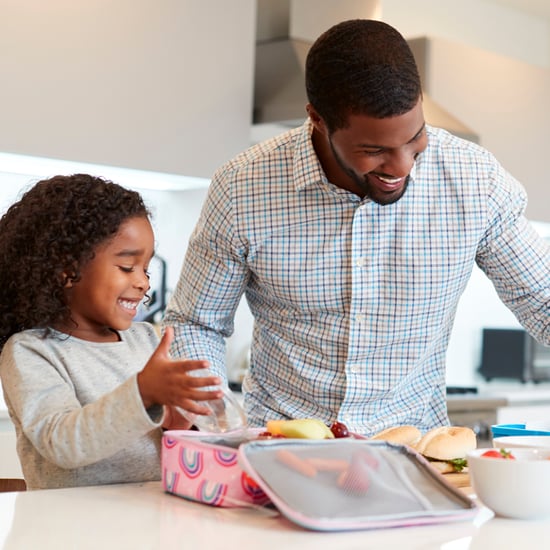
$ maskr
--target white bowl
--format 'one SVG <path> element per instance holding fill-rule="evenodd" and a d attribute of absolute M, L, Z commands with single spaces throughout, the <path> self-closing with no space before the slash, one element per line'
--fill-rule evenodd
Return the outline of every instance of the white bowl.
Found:
<path fill-rule="evenodd" d="M 550 449 L 550 436 L 504 436 L 493 439 L 493 447 L 498 448 L 546 448 Z"/>
<path fill-rule="evenodd" d="M 550 449 L 535 449 L 515 448 L 512 452 L 516 460 L 485 457 L 480 456 L 489 449 L 484 448 L 471 451 L 467 456 L 469 473 L 472 485 L 477 496 L 485 506 L 494 511 L 496 515 L 512 518 L 523 519 L 534 519 L 550 517 Z"/>

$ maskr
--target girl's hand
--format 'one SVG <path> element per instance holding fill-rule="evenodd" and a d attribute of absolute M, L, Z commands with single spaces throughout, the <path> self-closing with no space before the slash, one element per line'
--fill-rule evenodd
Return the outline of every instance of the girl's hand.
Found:
<path fill-rule="evenodd" d="M 191 428 L 192 422 L 188 420 L 179 413 L 174 407 L 170 406 L 164 406 L 164 418 L 162 428 L 168 430 L 187 430 Z"/>
<path fill-rule="evenodd" d="M 173 336 L 173 328 L 168 326 L 157 348 L 143 369 L 137 376 L 138 387 L 145 407 L 148 408 L 155 404 L 168 406 L 175 405 L 199 415 L 206 415 L 210 413 L 207 407 L 200 405 L 200 401 L 214 400 L 223 397 L 222 389 L 212 390 L 202 390 L 201 388 L 220 385 L 222 381 L 218 376 L 211 376 L 200 377 L 191 375 L 191 371 L 209 368 L 208 362 L 203 360 L 174 360 L 170 358 L 169 351 Z"/>

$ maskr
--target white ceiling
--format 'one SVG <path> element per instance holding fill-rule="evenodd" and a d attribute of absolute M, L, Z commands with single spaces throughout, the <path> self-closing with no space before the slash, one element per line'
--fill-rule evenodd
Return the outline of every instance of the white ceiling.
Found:
<path fill-rule="evenodd" d="M 494 3 L 513 8 L 526 13 L 546 18 L 550 23 L 550 2 L 547 0 L 489 0 Z"/>

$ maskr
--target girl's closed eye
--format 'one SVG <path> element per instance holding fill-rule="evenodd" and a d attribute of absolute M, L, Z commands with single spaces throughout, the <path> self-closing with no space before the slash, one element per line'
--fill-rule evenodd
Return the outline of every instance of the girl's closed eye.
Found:
<path fill-rule="evenodd" d="M 120 270 L 126 273 L 132 273 L 136 270 L 134 266 L 124 266 L 120 265 L 118 266 Z M 151 275 L 148 269 L 144 269 L 143 272 L 147 279 L 149 280 Z"/>

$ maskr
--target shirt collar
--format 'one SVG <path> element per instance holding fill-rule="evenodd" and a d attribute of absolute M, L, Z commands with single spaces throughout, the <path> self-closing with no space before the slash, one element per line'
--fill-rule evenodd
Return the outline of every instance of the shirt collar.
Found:
<path fill-rule="evenodd" d="M 327 180 L 318 158 L 314 149 L 312 139 L 313 125 L 308 117 L 302 126 L 298 130 L 293 167 L 293 177 L 296 191 L 301 191 L 307 187 L 319 182 L 326 182 Z"/>

